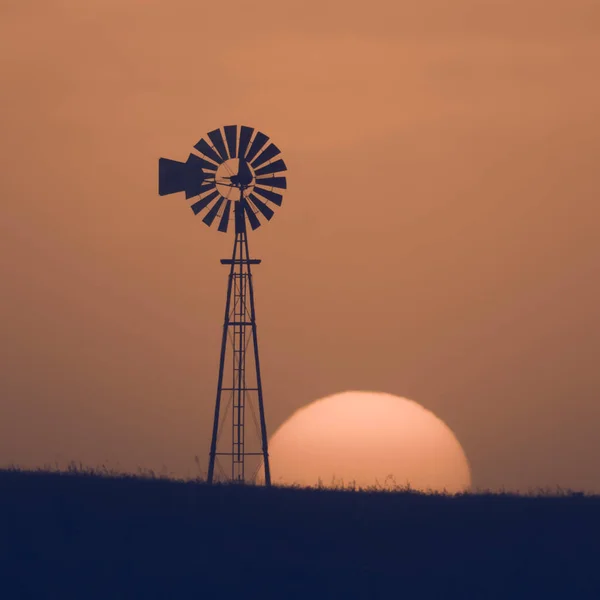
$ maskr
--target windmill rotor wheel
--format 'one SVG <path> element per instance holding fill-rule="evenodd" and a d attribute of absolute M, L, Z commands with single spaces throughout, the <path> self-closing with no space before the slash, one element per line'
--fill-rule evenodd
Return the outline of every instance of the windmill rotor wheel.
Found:
<path fill-rule="evenodd" d="M 264 133 L 247 126 L 228 125 L 211 131 L 193 146 L 199 154 L 190 154 L 185 163 L 165 158 L 159 158 L 159 195 L 185 192 L 186 199 L 192 199 L 191 208 L 195 215 L 202 215 L 202 220 L 208 227 L 217 224 L 218 231 L 227 233 L 231 220 L 235 222 L 236 233 L 245 229 L 248 222 L 253 231 L 273 217 L 276 209 L 281 206 L 283 198 L 282 191 L 287 189 L 287 181 L 284 175 L 288 168 L 280 155 L 281 151 Z"/>

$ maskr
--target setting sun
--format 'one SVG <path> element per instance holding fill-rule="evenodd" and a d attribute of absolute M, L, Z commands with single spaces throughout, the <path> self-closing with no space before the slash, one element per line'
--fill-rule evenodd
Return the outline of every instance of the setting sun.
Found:
<path fill-rule="evenodd" d="M 318 400 L 296 411 L 276 432 L 270 442 L 270 454 L 273 482 L 277 484 L 296 484 L 312 486 L 320 483 L 325 486 L 355 485 L 359 487 L 377 486 L 390 487 L 410 485 L 412 489 L 454 492 L 469 490 L 471 483 L 470 468 L 462 447 L 450 429 L 437 417 L 414 401 L 384 393 L 351 391 L 338 394 Z"/>

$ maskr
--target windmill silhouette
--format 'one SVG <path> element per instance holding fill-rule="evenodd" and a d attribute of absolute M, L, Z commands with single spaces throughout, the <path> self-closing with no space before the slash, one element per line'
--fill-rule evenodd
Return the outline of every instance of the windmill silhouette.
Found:
<path fill-rule="evenodd" d="M 230 125 L 207 133 L 208 141 L 203 138 L 193 147 L 203 156 L 191 153 L 185 163 L 165 158 L 159 158 L 159 195 L 184 192 L 187 199 L 195 199 L 191 205 L 194 214 L 204 214 L 202 221 L 209 227 L 218 221 L 218 231 L 226 233 L 233 219 L 235 236 L 232 257 L 220 261 L 230 267 L 227 291 L 212 434 L 209 454 L 208 483 L 214 482 L 217 467 L 226 480 L 237 481 L 254 480 L 262 462 L 266 486 L 271 484 L 266 423 L 259 355 L 251 265 L 260 264 L 260 260 L 250 258 L 247 233 L 247 223 L 253 231 L 262 225 L 261 217 L 268 221 L 274 216 L 274 207 L 281 206 L 283 197 L 279 190 L 287 189 L 286 177 L 281 176 L 288 168 L 280 157 L 280 151 L 265 134 L 246 126 Z M 256 427 L 259 446 L 255 448 L 247 437 L 246 424 L 248 412 Z M 257 457 L 249 479 L 246 472 L 247 462 Z M 225 424 L 230 421 L 229 439 L 224 439 Z M 228 460 L 227 471 L 222 463 Z M 254 408 L 256 403 L 258 410 L 258 419 Z M 232 382 L 225 385 L 226 378 Z"/>

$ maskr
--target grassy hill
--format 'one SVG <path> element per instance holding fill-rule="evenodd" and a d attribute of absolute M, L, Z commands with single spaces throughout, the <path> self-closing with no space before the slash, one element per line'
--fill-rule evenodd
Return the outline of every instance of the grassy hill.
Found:
<path fill-rule="evenodd" d="M 600 598 L 600 497 L 581 494 L 527 497 L 504 494 L 428 495 L 406 492 L 355 492 L 206 484 L 140 477 L 71 473 L 9 471 L 0 471 L 0 599 L 101 599 L 296 598 L 461 598 Z"/>

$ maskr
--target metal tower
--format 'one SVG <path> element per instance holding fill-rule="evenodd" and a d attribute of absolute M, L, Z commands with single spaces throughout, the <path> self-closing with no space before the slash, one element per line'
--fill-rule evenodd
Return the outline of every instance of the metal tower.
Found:
<path fill-rule="evenodd" d="M 196 215 L 208 209 L 202 221 L 210 227 L 217 220 L 219 232 L 227 232 L 231 219 L 234 223 L 235 237 L 231 259 L 222 259 L 221 263 L 230 266 L 229 272 L 212 434 L 209 456 L 208 483 L 215 481 L 218 469 L 226 479 L 239 482 L 254 480 L 262 462 L 265 485 L 271 485 L 268 443 L 261 377 L 251 265 L 260 264 L 260 260 L 250 258 L 247 231 L 247 223 L 253 230 L 262 225 L 258 215 L 270 220 L 274 214 L 272 206 L 281 206 L 283 196 L 275 190 L 287 189 L 286 178 L 280 174 L 288 169 L 279 156 L 280 151 L 266 135 L 249 127 L 232 125 L 223 128 L 225 138 L 219 129 L 207 133 L 210 143 L 202 139 L 194 146 L 203 156 L 190 154 L 185 163 L 163 158 L 159 159 L 159 194 L 164 195 L 184 191 L 187 199 L 196 198 L 191 207 Z M 254 425 L 254 437 L 247 430 L 247 421 Z"/>

